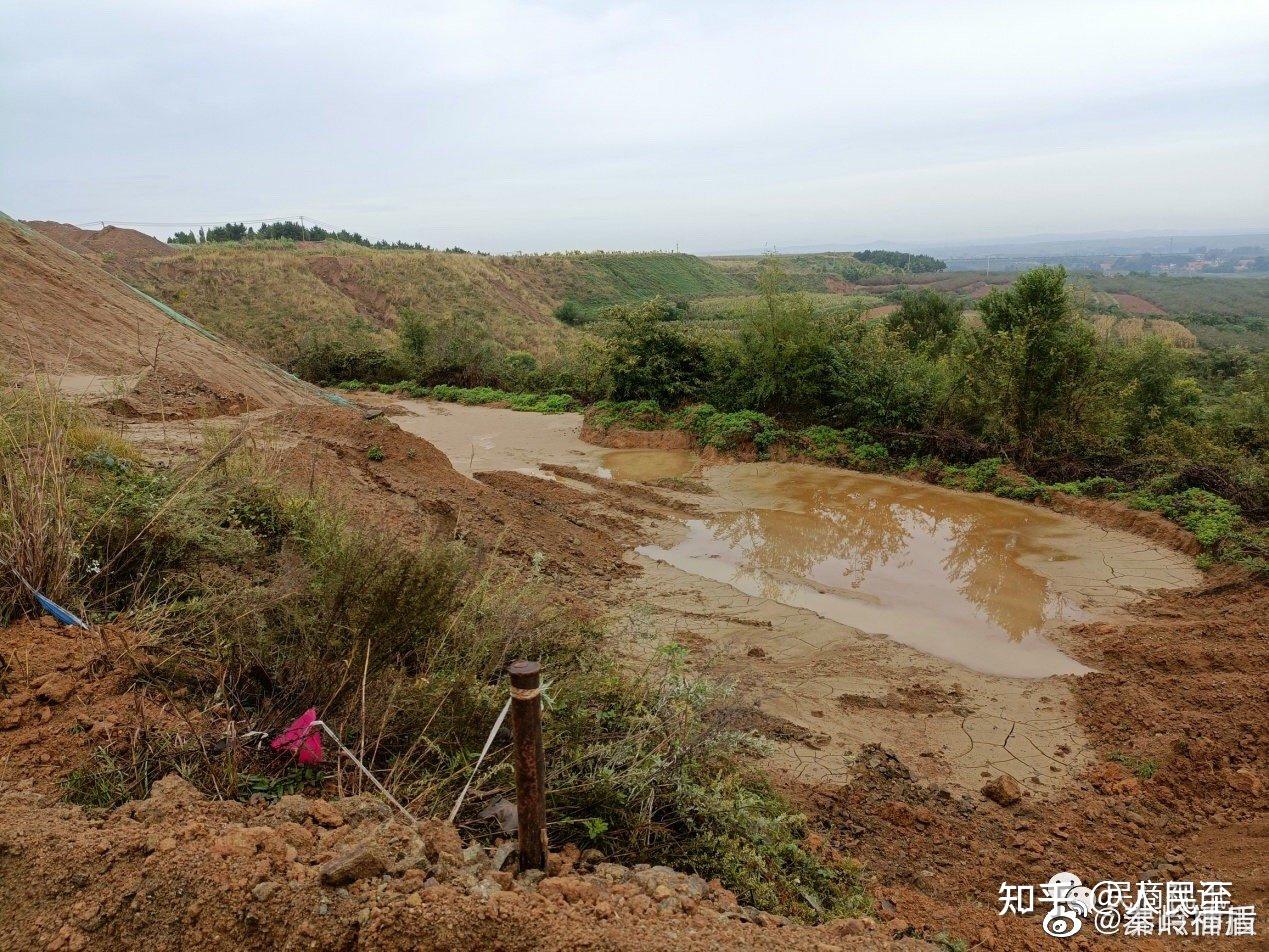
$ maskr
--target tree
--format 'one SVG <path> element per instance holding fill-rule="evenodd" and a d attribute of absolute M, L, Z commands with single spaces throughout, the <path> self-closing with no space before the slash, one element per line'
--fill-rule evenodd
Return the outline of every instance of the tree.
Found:
<path fill-rule="evenodd" d="M 1063 425 L 1077 421 L 1089 395 L 1084 392 L 1096 363 L 1096 342 L 1091 328 L 1077 317 L 1066 287 L 1065 268 L 1041 267 L 1021 274 L 1009 290 L 994 289 L 979 303 L 984 328 L 971 337 L 964 357 L 966 371 L 964 394 L 969 398 L 965 423 L 980 430 L 991 440 L 1012 447 L 1021 461 L 1029 460 L 1041 435 L 1055 437 Z"/>
<path fill-rule="evenodd" d="M 633 305 L 616 306 L 605 311 L 606 326 L 602 329 L 608 341 L 606 369 L 609 380 L 609 397 L 618 400 L 652 400 L 665 407 L 672 407 L 699 396 L 708 382 L 710 359 L 705 345 L 665 320 L 665 307 L 654 299 Z"/>
<path fill-rule="evenodd" d="M 912 349 L 927 348 L 936 353 L 944 352 L 961 326 L 961 318 L 964 306 L 961 300 L 930 289 L 923 289 L 915 292 L 907 291 L 903 295 L 899 309 L 891 314 L 888 320 L 889 329 L 894 332 Z"/>
<path fill-rule="evenodd" d="M 1150 431 L 1159 429 L 1173 421 L 1187 422 L 1193 417 L 1201 395 L 1199 385 L 1185 373 L 1188 369 L 1188 357 L 1165 340 L 1155 335 L 1149 335 L 1124 347 L 1117 355 L 1115 375 L 1124 384 L 1119 402 L 1124 414 L 1126 434 L 1131 444 L 1135 444 Z"/>
<path fill-rule="evenodd" d="M 831 321 L 816 313 L 812 302 L 802 293 L 785 293 L 785 274 L 776 264 L 768 263 L 759 274 L 758 287 L 761 298 L 760 306 L 746 318 L 738 334 L 737 359 L 731 383 L 740 406 L 768 413 L 799 417 L 813 416 L 830 398 L 834 361 L 833 345 L 835 329 Z"/>

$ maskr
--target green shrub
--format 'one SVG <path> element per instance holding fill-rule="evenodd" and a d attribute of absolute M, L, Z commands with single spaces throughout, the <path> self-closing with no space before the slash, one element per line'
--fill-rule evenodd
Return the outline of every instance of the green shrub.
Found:
<path fill-rule="evenodd" d="M 600 401 L 593 404 L 587 409 L 587 423 L 603 432 L 615 426 L 627 429 L 649 431 L 667 428 L 673 423 L 655 402 L 647 400 L 637 401 Z"/>
<path fill-rule="evenodd" d="M 685 408 L 678 416 L 680 426 L 695 435 L 702 445 L 722 451 L 734 451 L 751 442 L 760 454 L 765 454 L 778 441 L 786 437 L 786 432 L 770 416 L 749 410 L 724 413 L 707 404 L 697 404 Z"/>
<path fill-rule="evenodd" d="M 577 411 L 580 407 L 576 399 L 566 394 L 546 394 L 512 393 L 488 387 L 464 388 L 441 384 L 430 388 L 430 395 L 433 399 L 470 405 L 485 405 L 495 403 L 504 403 L 514 410 L 552 414 Z"/>
<path fill-rule="evenodd" d="M 569 326 L 579 326 L 587 322 L 588 318 L 579 304 L 572 300 L 566 300 L 555 309 L 553 315 L 556 319 Z"/>

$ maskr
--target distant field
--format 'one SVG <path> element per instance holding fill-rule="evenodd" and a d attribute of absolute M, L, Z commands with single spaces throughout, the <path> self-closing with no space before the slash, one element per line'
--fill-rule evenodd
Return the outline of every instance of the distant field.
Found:
<path fill-rule="evenodd" d="M 788 286 L 793 289 L 810 292 L 849 291 L 850 287 L 841 287 L 868 277 L 879 277 L 891 273 L 891 269 L 861 261 L 849 253 L 818 253 L 814 254 L 764 256 L 736 256 L 710 257 L 705 259 L 710 265 L 729 276 L 745 288 L 755 289 L 759 274 L 769 260 L 775 260 L 786 273 Z"/>
<path fill-rule="evenodd" d="M 1078 275 L 1073 280 L 1074 285 L 1089 289 L 1093 308 L 1113 314 L 1171 319 L 1187 328 L 1203 347 L 1239 346 L 1257 350 L 1269 347 L 1269 278 L 1258 277 L 1225 279 L 1204 277 L 1122 276 L 1098 276 Z M 1167 333 L 1166 321 L 1154 320 L 1149 325 L 1157 333 Z"/>
<path fill-rule="evenodd" d="M 705 321 L 742 319 L 755 311 L 761 304 L 761 297 L 755 294 L 708 297 L 692 301 L 689 313 L 689 319 Z M 848 295 L 823 292 L 819 293 L 809 293 L 805 295 L 812 303 L 817 313 L 845 316 L 859 313 L 881 303 L 881 299 L 873 295 Z"/>

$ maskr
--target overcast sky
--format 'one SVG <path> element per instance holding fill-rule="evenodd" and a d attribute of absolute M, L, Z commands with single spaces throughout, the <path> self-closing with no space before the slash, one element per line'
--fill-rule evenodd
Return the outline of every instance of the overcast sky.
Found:
<path fill-rule="evenodd" d="M 720 250 L 878 240 L 934 241 L 1114 230 L 1251 232 L 1269 227 L 1269 3 L 1259 0 L 1044 2 L 511 2 L 507 0 L 105 0 L 95 3 L 0 0 L 0 208 L 21 218 L 188 223 L 304 214 L 373 236 L 504 251 L 578 248 Z"/>

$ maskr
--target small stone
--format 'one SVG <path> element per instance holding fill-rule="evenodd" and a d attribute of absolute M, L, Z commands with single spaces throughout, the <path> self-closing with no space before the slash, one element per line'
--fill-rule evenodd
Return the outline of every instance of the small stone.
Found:
<path fill-rule="evenodd" d="M 60 704 L 67 700 L 74 691 L 76 686 L 75 680 L 70 675 L 59 673 L 54 673 L 45 678 L 35 692 L 37 699 L 46 701 L 51 704 Z"/>
<path fill-rule="evenodd" d="M 511 854 L 518 848 L 516 841 L 507 841 L 496 848 L 491 859 L 491 868 L 495 871 L 500 871 L 506 863 Z"/>
<path fill-rule="evenodd" d="M 469 895 L 487 901 L 495 894 L 502 891 L 501 886 L 495 882 L 483 880 L 468 889 Z"/>
<path fill-rule="evenodd" d="M 322 865 L 320 872 L 320 878 L 323 884 L 330 886 L 341 886 L 351 882 L 369 877 L 382 875 L 387 870 L 387 864 L 382 855 L 374 846 L 367 844 L 352 848 Z"/>
<path fill-rule="evenodd" d="M 258 884 L 253 888 L 252 893 L 255 899 L 259 901 L 266 901 L 276 890 L 280 888 L 280 884 L 272 881 L 265 881 Z"/>
<path fill-rule="evenodd" d="M 340 815 L 346 823 L 353 824 L 370 821 L 380 822 L 389 819 L 392 815 L 391 808 L 383 801 L 369 794 L 361 794 L 336 800 L 331 804 Z"/>
<path fill-rule="evenodd" d="M 618 864 L 605 862 L 596 864 L 594 871 L 596 875 L 603 877 L 614 882 L 624 882 L 630 878 L 631 873 L 628 868 Z"/>
<path fill-rule="evenodd" d="M 981 791 L 984 797 L 1002 806 L 1011 806 L 1019 802 L 1022 798 L 1022 789 L 1016 780 L 1008 775 L 1003 774 L 990 781 L 982 787 Z"/>

